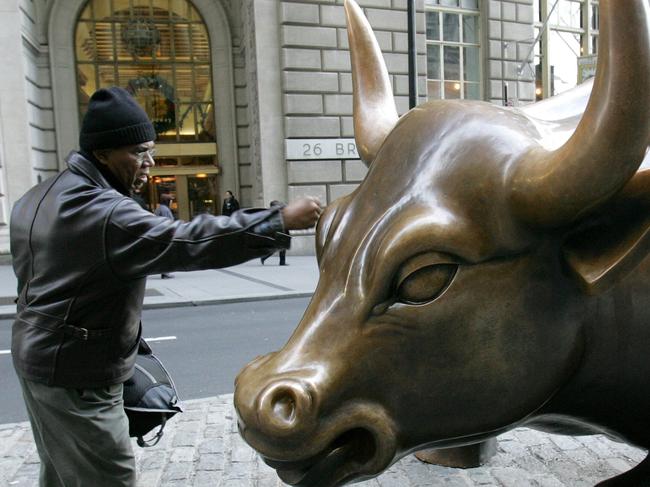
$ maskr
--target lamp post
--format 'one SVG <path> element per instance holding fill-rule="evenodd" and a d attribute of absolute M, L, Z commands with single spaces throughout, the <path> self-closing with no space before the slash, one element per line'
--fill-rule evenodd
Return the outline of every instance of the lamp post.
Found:
<path fill-rule="evenodd" d="M 409 80 L 409 108 L 416 107 L 418 94 L 417 91 L 417 63 L 416 40 L 416 11 L 415 0 L 407 0 L 407 12 L 408 34 L 408 58 Z"/>

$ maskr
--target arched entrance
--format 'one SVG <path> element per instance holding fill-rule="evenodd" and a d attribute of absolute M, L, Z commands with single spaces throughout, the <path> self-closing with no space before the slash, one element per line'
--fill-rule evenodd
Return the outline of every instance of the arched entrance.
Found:
<path fill-rule="evenodd" d="M 158 132 L 156 167 L 152 180 L 144 195 L 148 205 L 153 209 L 161 193 L 171 193 L 175 199 L 174 209 L 178 217 L 188 219 L 202 212 L 219 213 L 218 203 L 224 190 L 237 187 L 237 157 L 235 133 L 231 51 L 228 25 L 222 8 L 212 0 L 67 0 L 54 2 L 49 25 L 58 145 L 60 158 L 77 146 L 80 118 L 86 108 L 88 97 L 99 87 L 118 85 L 130 90 L 150 115 Z M 59 33 L 74 31 L 74 39 Z"/>

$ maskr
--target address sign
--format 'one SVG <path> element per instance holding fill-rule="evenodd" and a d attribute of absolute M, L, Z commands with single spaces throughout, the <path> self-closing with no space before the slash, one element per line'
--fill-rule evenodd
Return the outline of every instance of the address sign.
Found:
<path fill-rule="evenodd" d="M 320 139 L 286 139 L 286 160 L 332 159 L 358 159 L 359 157 L 354 138 L 324 138 Z"/>

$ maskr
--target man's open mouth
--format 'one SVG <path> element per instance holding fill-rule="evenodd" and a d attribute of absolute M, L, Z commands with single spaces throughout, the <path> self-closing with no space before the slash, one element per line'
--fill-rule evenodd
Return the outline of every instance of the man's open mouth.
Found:
<path fill-rule="evenodd" d="M 278 475 L 282 481 L 290 485 L 301 487 L 334 487 L 367 472 L 368 464 L 376 457 L 377 447 L 374 435 L 369 431 L 363 428 L 355 428 L 340 435 L 321 452 L 307 459 L 293 462 L 274 460 L 262 457 L 268 465 L 277 470 Z"/>
<path fill-rule="evenodd" d="M 139 189 L 146 185 L 148 181 L 150 175 L 143 173 L 136 175 L 133 185 L 134 189 Z"/>

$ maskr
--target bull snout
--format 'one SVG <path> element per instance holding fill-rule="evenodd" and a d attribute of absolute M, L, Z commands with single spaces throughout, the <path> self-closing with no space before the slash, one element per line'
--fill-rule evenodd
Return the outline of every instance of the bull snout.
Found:
<path fill-rule="evenodd" d="M 297 443 L 310 435 L 316 427 L 316 392 L 306 379 L 301 378 L 299 374 L 293 373 L 288 377 L 272 373 L 271 356 L 267 356 L 253 362 L 240 372 L 236 380 L 235 403 L 239 419 L 239 426 L 244 438 L 256 447 L 273 453 L 273 448 L 265 444 L 268 438 L 282 438 L 284 442 Z"/>
<path fill-rule="evenodd" d="M 376 474 L 388 466 L 396 454 L 396 436 L 393 421 L 381 405 L 350 398 L 332 402 L 325 396 L 335 394 L 339 397 L 340 391 L 333 391 L 336 381 L 318 369 L 300 368 L 287 369 L 281 352 L 257 359 L 241 371 L 236 381 L 235 402 L 241 436 L 261 454 L 267 464 L 276 469 L 281 479 L 288 484 L 309 487 L 329 487 L 340 484 L 343 480 L 369 474 Z"/>

